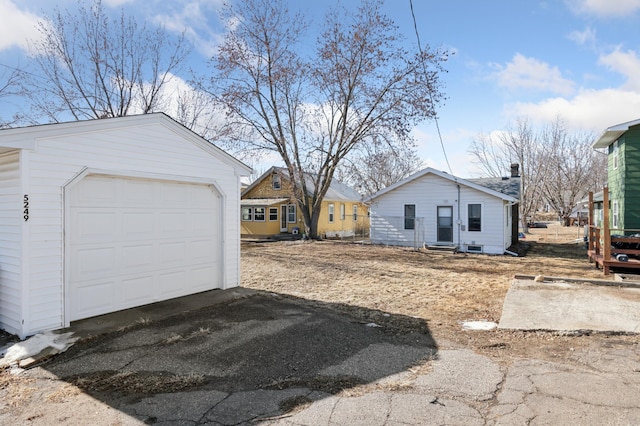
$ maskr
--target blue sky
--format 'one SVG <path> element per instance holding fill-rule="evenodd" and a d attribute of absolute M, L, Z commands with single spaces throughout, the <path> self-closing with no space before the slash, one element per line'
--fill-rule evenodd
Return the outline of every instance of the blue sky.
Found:
<path fill-rule="evenodd" d="M 525 115 L 535 124 L 544 125 L 559 116 L 563 118 L 570 129 L 593 132 L 596 136 L 608 126 L 640 118 L 640 0 L 446 0 L 413 0 L 419 34 L 423 45 L 442 47 L 454 53 L 444 67 L 449 71 L 441 76 L 447 100 L 438 110 L 438 121 L 452 172 L 465 178 L 477 175 L 467 152 L 471 140 L 480 133 L 488 134 L 503 130 L 508 122 Z M 103 0 L 103 4 L 118 14 L 121 9 L 153 24 L 163 23 L 170 31 L 185 31 L 195 48 L 191 65 L 195 68 L 204 67 L 220 39 L 222 28 L 216 12 L 223 0 Z M 0 66 L 16 66 L 26 64 L 26 40 L 36 38 L 35 21 L 53 8 L 51 0 L 0 0 Z M 416 127 L 414 134 L 418 142 L 419 154 L 427 166 L 448 171 L 434 121 L 428 121 Z M 385 0 L 384 12 L 398 23 L 407 43 L 416 44 L 409 0 Z M 290 0 L 291 8 L 308 12 L 318 26 L 324 11 L 338 0 L 316 1 Z M 0 116 L 9 115 L 16 105 L 0 98 Z M 77 5 L 76 0 L 57 0 L 58 7 L 72 9 Z M 359 3 L 354 0 L 339 0 L 344 7 L 353 8 Z"/>

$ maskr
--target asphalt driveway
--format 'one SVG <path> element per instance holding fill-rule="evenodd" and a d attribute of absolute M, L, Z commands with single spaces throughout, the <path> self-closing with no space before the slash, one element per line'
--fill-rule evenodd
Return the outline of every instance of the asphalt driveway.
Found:
<path fill-rule="evenodd" d="M 86 338 L 41 367 L 57 378 L 78 387 L 85 393 L 126 415 L 129 419 L 147 423 L 196 424 L 238 424 L 276 417 L 356 386 L 368 384 L 404 371 L 433 357 L 437 351 L 425 320 L 344 306 L 324 304 L 271 294 L 244 290 L 235 297 L 221 299 L 220 303 L 177 314 L 165 305 L 167 318 L 162 318 L 162 303 L 145 314 L 138 310 L 104 318 L 91 319 L 74 325 L 76 331 Z M 115 331 L 99 334 L 110 328 Z"/>

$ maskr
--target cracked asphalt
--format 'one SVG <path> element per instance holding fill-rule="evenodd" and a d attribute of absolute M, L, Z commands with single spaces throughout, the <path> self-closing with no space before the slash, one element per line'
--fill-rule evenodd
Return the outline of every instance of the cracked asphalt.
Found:
<path fill-rule="evenodd" d="M 441 335 L 435 339 L 425 320 L 333 304 L 313 302 L 273 294 L 245 290 L 214 293 L 223 296 L 218 302 L 167 317 L 167 305 L 157 304 L 154 311 L 140 310 L 112 316 L 111 331 L 101 333 L 78 329 L 84 339 L 66 352 L 16 376 L 15 382 L 0 388 L 0 424 L 21 425 L 79 424 L 113 425 L 165 424 L 170 425 L 429 425 L 462 424 L 467 425 L 640 424 L 640 355 L 637 344 L 629 344 L 629 339 L 594 338 L 559 360 L 496 356 L 476 352 Z"/>

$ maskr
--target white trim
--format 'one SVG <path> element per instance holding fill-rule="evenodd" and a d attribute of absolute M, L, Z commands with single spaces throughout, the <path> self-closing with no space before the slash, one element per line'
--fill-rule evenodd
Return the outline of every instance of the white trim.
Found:
<path fill-rule="evenodd" d="M 500 192 L 451 175 L 445 172 L 441 172 L 429 167 L 428 167 L 400 181 L 368 197 L 363 201 L 367 202 L 371 202 L 375 199 L 399 187 L 421 178 L 429 174 L 433 174 L 450 181 L 455 184 L 462 185 L 496 197 L 509 202 L 519 202 L 516 198 L 512 197 Z"/>
<path fill-rule="evenodd" d="M 335 204 L 333 203 L 329 203 L 328 206 L 328 223 L 334 223 L 335 219 Z"/>
<path fill-rule="evenodd" d="M 630 129 L 630 127 L 640 125 L 640 119 L 635 120 L 623 123 L 607 128 L 594 143 L 592 146 L 593 149 L 604 148 L 608 147 L 612 143 L 620 137 Z"/>
<path fill-rule="evenodd" d="M 31 262 L 31 235 L 30 222 L 21 220 L 21 251 L 20 255 L 21 269 L 21 305 L 20 334 L 21 339 L 26 337 L 26 332 L 31 330 L 31 306 L 30 308 L 31 299 L 29 296 L 31 289 L 31 270 L 30 266 Z M 19 159 L 21 195 L 30 194 L 30 151 L 21 149 Z M 31 203 L 30 208 L 30 213 L 32 216 L 33 206 Z M 18 209 L 16 213 L 22 213 L 22 209 Z M 22 203 L 22 199 L 19 199 L 18 202 Z"/>

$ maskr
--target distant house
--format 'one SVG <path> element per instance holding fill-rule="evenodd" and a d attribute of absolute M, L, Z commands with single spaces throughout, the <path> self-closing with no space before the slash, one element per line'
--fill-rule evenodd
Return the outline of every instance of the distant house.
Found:
<path fill-rule="evenodd" d="M 272 167 L 243 191 L 241 198 L 241 237 L 275 237 L 285 234 L 300 234 L 304 232 L 304 224 L 303 217 L 299 211 L 291 186 L 288 171 L 284 168 Z M 361 197 L 356 191 L 334 179 L 322 202 L 317 234 L 325 238 L 347 237 L 368 233 L 368 210 L 366 205 L 361 201 Z"/>
<path fill-rule="evenodd" d="M 610 225 L 612 232 L 617 233 L 629 232 L 636 233 L 640 231 L 640 119 L 607 128 L 593 145 L 593 149 L 606 149 L 608 157 L 608 196 L 610 207 Z"/>
<path fill-rule="evenodd" d="M 419 247 L 426 245 L 443 245 L 456 247 L 459 251 L 494 254 L 503 254 L 510 246 L 518 241 L 518 210 L 520 187 L 520 180 L 517 165 L 512 165 L 511 176 L 502 178 L 472 179 L 462 179 L 431 168 L 427 168 L 373 195 L 366 200 L 370 204 L 371 238 L 372 243 Z"/>

